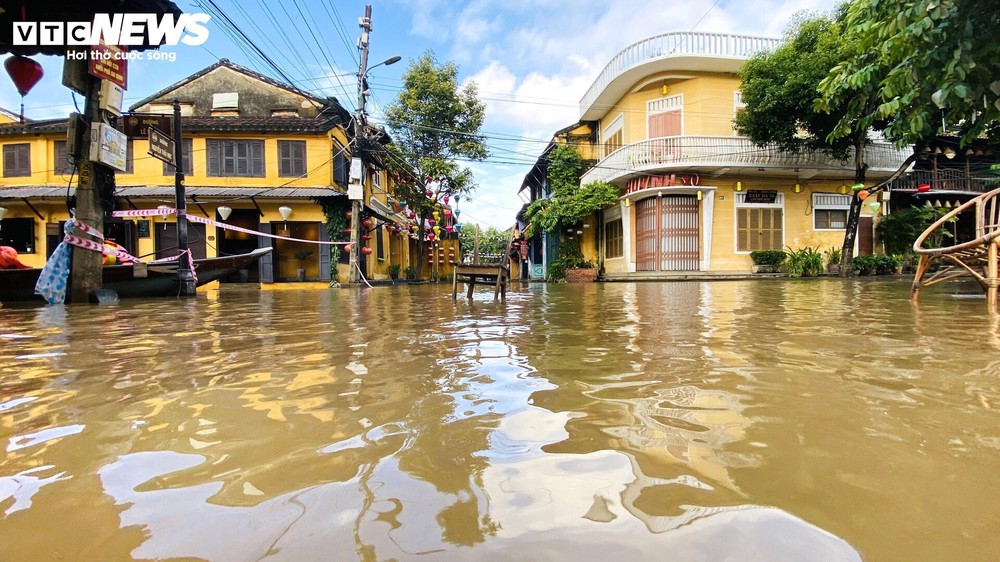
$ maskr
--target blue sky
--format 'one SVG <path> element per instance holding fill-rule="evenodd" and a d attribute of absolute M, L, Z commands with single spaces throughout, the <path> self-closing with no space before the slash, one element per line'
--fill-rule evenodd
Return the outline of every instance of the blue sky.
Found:
<path fill-rule="evenodd" d="M 579 101 L 598 73 L 617 52 L 641 39 L 672 31 L 698 31 L 780 36 L 792 15 L 799 10 L 831 10 L 834 0 L 502 0 L 373 0 L 369 66 L 397 54 L 404 58 L 394 66 L 375 68 L 368 77 L 373 92 L 367 109 L 377 123 L 381 108 L 393 101 L 409 61 L 432 49 L 440 61 L 452 60 L 459 65 L 461 81 L 474 80 L 487 107 L 486 134 L 492 155 L 487 162 L 471 164 L 479 187 L 470 200 L 460 203 L 463 222 L 507 228 L 522 202 L 515 195 L 524 176 L 555 131 L 578 121 Z M 357 106 L 356 88 L 358 20 L 366 3 L 341 0 L 214 0 L 217 5 L 302 89 L 336 97 L 351 111 Z M 277 74 L 213 20 L 208 24 L 209 38 L 202 47 L 180 46 L 163 50 L 176 51 L 176 61 L 139 60 L 129 63 L 128 105 L 223 58 L 277 78 Z M 61 58 L 39 57 L 46 75 L 25 99 L 27 117 L 39 119 L 65 116 L 74 107 L 70 91 L 61 85 Z M 20 101 L 12 83 L 0 81 L 0 106 L 17 112 Z M 208 12 L 195 1 L 174 0 L 186 13 Z"/>

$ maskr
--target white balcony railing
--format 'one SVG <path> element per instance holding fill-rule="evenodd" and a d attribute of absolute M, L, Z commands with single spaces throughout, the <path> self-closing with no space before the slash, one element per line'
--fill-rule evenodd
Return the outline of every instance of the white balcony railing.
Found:
<path fill-rule="evenodd" d="M 746 35 L 694 32 L 676 32 L 661 35 L 642 40 L 627 47 L 616 55 L 601 72 L 580 102 L 581 114 L 586 112 L 610 83 L 618 76 L 627 70 L 655 59 L 682 56 L 696 56 L 747 59 L 758 52 L 776 48 L 781 41 L 777 39 Z"/>
<path fill-rule="evenodd" d="M 839 160 L 818 152 L 793 153 L 781 150 L 775 146 L 758 147 L 745 137 L 717 136 L 674 136 L 649 139 L 622 147 L 601 160 L 582 177 L 581 183 L 586 184 L 595 181 L 611 182 L 634 173 L 667 168 L 709 168 L 732 167 L 794 168 L 828 170 L 853 170 L 852 159 Z M 909 149 L 900 149 L 888 143 L 878 142 L 865 147 L 865 158 L 871 172 L 891 173 L 897 169 L 911 152 Z"/>

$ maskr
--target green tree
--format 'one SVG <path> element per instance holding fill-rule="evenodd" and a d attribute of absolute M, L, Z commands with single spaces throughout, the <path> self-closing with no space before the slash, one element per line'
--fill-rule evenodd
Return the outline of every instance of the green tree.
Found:
<path fill-rule="evenodd" d="M 1000 0 L 913 0 L 906 2 L 879 0 L 853 0 L 845 16 L 844 42 L 857 46 L 856 52 L 833 67 L 820 86 L 822 97 L 816 104 L 822 109 L 833 109 L 848 104 L 850 111 L 838 112 L 841 118 L 833 134 L 839 137 L 850 136 L 853 121 L 871 122 L 885 120 L 885 136 L 903 145 L 944 133 L 958 132 L 963 144 L 986 133 L 995 139 L 1000 137 L 1000 40 Z M 856 92 L 869 89 L 875 103 L 860 103 Z"/>
<path fill-rule="evenodd" d="M 418 219 L 418 237 L 423 240 L 425 222 L 435 210 L 440 209 L 445 197 L 468 195 L 476 188 L 471 170 L 458 164 L 459 159 L 484 160 L 489 154 L 481 130 L 485 116 L 485 107 L 478 97 L 476 84 L 471 82 L 461 89 L 457 83 L 458 68 L 453 62 L 439 63 L 430 51 L 412 61 L 403 78 L 403 87 L 386 111 L 386 117 L 394 142 L 389 146 L 385 161 L 386 167 L 393 172 L 397 196 L 406 202 Z M 418 274 L 424 263 L 424 244 L 418 244 Z"/>
<path fill-rule="evenodd" d="M 880 123 L 858 116 L 855 105 L 866 108 L 875 106 L 876 89 L 871 83 L 858 84 L 851 97 L 836 105 L 816 106 L 820 83 L 829 75 L 829 69 L 843 61 L 858 56 L 856 44 L 844 40 L 843 26 L 847 7 L 842 7 L 832 16 L 815 16 L 801 15 L 790 25 L 785 40 L 775 51 L 758 54 L 746 63 L 741 71 L 743 101 L 747 104 L 736 116 L 735 128 L 759 146 L 774 144 L 787 151 L 821 151 L 837 158 L 853 156 L 855 184 L 865 183 L 867 164 L 864 159 L 864 151 L 871 128 L 880 128 Z M 853 275 L 852 261 L 861 208 L 860 198 L 852 197 L 841 255 L 841 275 Z"/>
<path fill-rule="evenodd" d="M 500 230 L 494 227 L 490 227 L 485 230 L 478 228 L 479 248 L 480 255 L 501 255 L 506 253 L 507 245 L 509 238 L 509 230 Z M 459 232 L 459 238 L 461 249 L 463 255 L 472 255 L 474 251 L 478 225 L 471 225 L 465 224 Z"/>
<path fill-rule="evenodd" d="M 550 152 L 547 174 L 548 184 L 551 195 L 549 199 L 539 199 L 531 203 L 525 212 L 525 219 L 531 225 L 527 235 L 531 236 L 540 231 L 554 232 L 577 227 L 582 219 L 601 209 L 618 201 L 619 191 L 616 186 L 603 182 L 594 182 L 581 186 L 580 179 L 583 172 L 583 164 L 579 153 L 571 147 L 563 145 Z"/>

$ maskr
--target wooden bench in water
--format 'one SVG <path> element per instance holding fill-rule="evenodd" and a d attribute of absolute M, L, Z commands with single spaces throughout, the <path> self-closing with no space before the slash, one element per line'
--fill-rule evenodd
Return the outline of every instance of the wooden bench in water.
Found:
<path fill-rule="evenodd" d="M 1000 188 L 974 198 L 945 215 L 924 231 L 914 244 L 914 250 L 920 257 L 911 290 L 911 298 L 916 301 L 920 289 L 941 282 L 970 275 L 987 292 L 987 306 L 991 312 L 997 312 L 1000 262 Z M 937 248 L 924 248 L 926 241 L 936 230 L 944 228 L 950 220 L 963 213 L 976 213 L 976 239 L 947 247 Z M 932 260 L 938 260 L 942 265 L 937 271 L 927 276 Z"/>
<path fill-rule="evenodd" d="M 499 298 L 504 301 L 510 274 L 509 267 L 504 264 L 474 264 L 455 264 L 453 275 L 453 300 L 457 300 L 457 286 L 459 282 L 465 283 L 467 287 L 467 298 L 472 299 L 474 288 L 477 283 L 485 285 L 493 285 L 495 289 L 494 300 Z"/>

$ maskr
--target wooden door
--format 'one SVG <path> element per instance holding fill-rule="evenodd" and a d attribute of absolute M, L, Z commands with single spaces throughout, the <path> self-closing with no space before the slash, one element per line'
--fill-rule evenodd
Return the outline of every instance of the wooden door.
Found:
<path fill-rule="evenodd" d="M 658 198 L 650 197 L 636 202 L 636 271 L 656 271 L 657 259 L 657 239 Z"/>
<path fill-rule="evenodd" d="M 699 267 L 699 229 L 698 202 L 695 196 L 686 195 L 664 196 L 661 201 L 659 247 L 659 271 L 697 271 Z"/>

